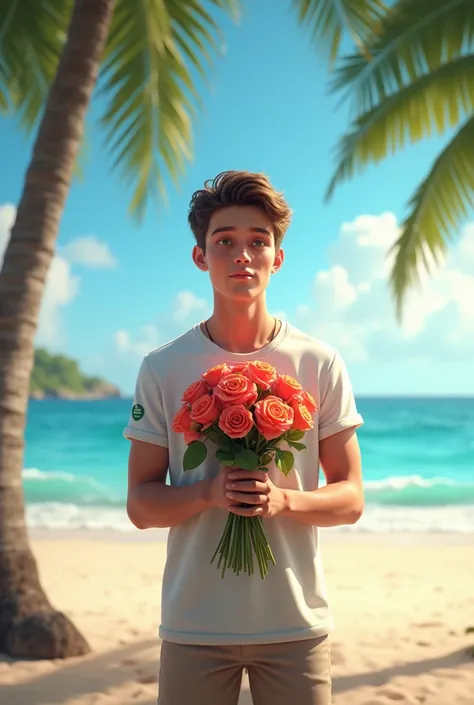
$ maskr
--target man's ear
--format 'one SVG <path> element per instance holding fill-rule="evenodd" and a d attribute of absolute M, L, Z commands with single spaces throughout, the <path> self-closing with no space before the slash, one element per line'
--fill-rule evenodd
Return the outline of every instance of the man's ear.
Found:
<path fill-rule="evenodd" d="M 208 268 L 203 250 L 198 245 L 194 245 L 192 253 L 192 258 L 197 267 L 202 271 L 208 271 Z"/>
<path fill-rule="evenodd" d="M 284 259 L 284 252 L 282 248 L 280 248 L 276 253 L 274 263 L 272 268 L 272 272 L 274 273 L 278 272 L 282 265 L 283 265 Z"/>

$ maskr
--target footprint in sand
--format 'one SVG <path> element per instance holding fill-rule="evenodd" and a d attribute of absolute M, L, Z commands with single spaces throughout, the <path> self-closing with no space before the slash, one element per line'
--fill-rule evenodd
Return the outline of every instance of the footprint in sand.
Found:
<path fill-rule="evenodd" d="M 398 689 L 394 687 L 386 687 L 378 689 L 377 694 L 386 698 L 391 701 L 398 702 L 402 702 L 406 705 L 418 705 L 418 700 L 414 696 L 410 695 L 407 691 L 402 689 Z"/>
<path fill-rule="evenodd" d="M 153 675 L 143 676 L 139 677 L 137 680 L 139 683 L 145 685 L 150 684 L 154 684 L 158 683 L 158 678 L 156 675 L 152 674 Z"/>
<path fill-rule="evenodd" d="M 444 627 L 445 626 L 443 622 L 437 621 L 429 621 L 425 622 L 415 623 L 412 625 L 415 627 L 421 628 L 425 628 Z"/>

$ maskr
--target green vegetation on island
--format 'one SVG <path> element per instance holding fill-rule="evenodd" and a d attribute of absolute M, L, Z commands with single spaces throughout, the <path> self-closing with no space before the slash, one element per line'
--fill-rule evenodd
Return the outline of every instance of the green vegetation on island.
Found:
<path fill-rule="evenodd" d="M 35 352 L 34 366 L 31 377 L 30 396 L 39 399 L 50 397 L 78 399 L 83 398 L 104 398 L 121 396 L 121 392 L 117 387 L 98 377 L 90 377 L 83 374 L 76 361 L 64 355 L 53 355 L 43 348 L 37 348 Z"/>

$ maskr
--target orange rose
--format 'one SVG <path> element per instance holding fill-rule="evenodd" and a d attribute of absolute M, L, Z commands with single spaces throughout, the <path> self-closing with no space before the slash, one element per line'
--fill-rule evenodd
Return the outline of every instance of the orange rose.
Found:
<path fill-rule="evenodd" d="M 278 375 L 278 376 L 275 382 L 272 386 L 272 394 L 279 397 L 285 401 L 289 400 L 293 395 L 302 391 L 302 388 L 298 381 L 288 375 Z"/>
<path fill-rule="evenodd" d="M 301 391 L 290 398 L 288 403 L 294 408 L 295 405 L 300 403 L 304 404 L 308 411 L 313 412 L 317 411 L 317 406 L 316 402 L 313 397 L 309 393 L 305 391 Z"/>
<path fill-rule="evenodd" d="M 193 403 L 191 409 L 190 418 L 195 422 L 201 425 L 203 430 L 209 427 L 219 416 L 219 409 L 216 398 L 210 394 L 206 394 Z"/>
<path fill-rule="evenodd" d="M 243 404 L 239 404 L 226 407 L 223 411 L 218 422 L 219 427 L 225 434 L 231 438 L 244 438 L 250 431 L 254 424 L 252 415 L 248 408 Z"/>
<path fill-rule="evenodd" d="M 172 430 L 178 433 L 182 433 L 186 432 L 190 430 L 192 425 L 191 414 L 190 408 L 188 404 L 184 404 L 179 410 L 176 414 L 173 420 L 172 425 Z"/>
<path fill-rule="evenodd" d="M 202 434 L 199 431 L 192 429 L 191 430 L 184 432 L 184 439 L 186 444 L 188 445 L 193 442 L 196 441 L 200 440 L 202 438 Z"/>
<path fill-rule="evenodd" d="M 214 394 L 222 403 L 225 406 L 240 404 L 252 405 L 256 400 L 258 395 L 258 391 L 255 383 L 250 380 L 242 374 L 236 374 L 232 373 L 222 378 L 218 384 L 214 389 Z"/>
<path fill-rule="evenodd" d="M 248 365 L 247 361 L 242 363 L 235 363 L 230 365 L 230 372 L 236 374 L 246 374 L 248 369 Z"/>
<path fill-rule="evenodd" d="M 285 404 L 278 398 L 274 396 L 269 396 L 255 404 L 255 409 L 256 425 L 260 433 L 264 436 L 266 440 L 273 440 L 291 428 L 294 418 L 294 412 L 292 408 Z"/>
<path fill-rule="evenodd" d="M 294 420 L 291 428 L 302 431 L 306 431 L 314 427 L 314 422 L 310 412 L 304 403 L 293 403 L 292 408 L 294 412 Z"/>
<path fill-rule="evenodd" d="M 208 392 L 208 388 L 205 382 L 201 379 L 197 381 L 190 384 L 185 391 L 182 397 L 182 402 L 187 402 L 191 404 L 198 399 Z"/>
<path fill-rule="evenodd" d="M 268 363 L 259 361 L 252 361 L 248 363 L 248 367 L 247 376 L 253 381 L 263 390 L 268 390 L 276 378 L 276 369 Z"/>
<path fill-rule="evenodd" d="M 230 373 L 230 369 L 226 363 L 224 363 L 213 367 L 206 371 L 202 376 L 203 380 L 212 388 L 216 386 L 222 377 Z"/>

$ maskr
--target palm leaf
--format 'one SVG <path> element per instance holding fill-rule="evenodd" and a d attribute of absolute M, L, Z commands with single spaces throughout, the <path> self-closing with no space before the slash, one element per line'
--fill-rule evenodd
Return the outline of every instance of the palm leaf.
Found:
<path fill-rule="evenodd" d="M 191 119 L 194 115 L 198 98 L 191 73 L 204 74 L 209 63 L 211 53 L 216 51 L 219 34 L 215 21 L 200 0 L 118 0 L 113 20 L 101 76 L 102 92 L 107 100 L 107 107 L 102 119 L 108 147 L 114 158 L 114 166 L 119 166 L 124 177 L 134 188 L 130 210 L 140 218 L 143 214 L 150 191 L 166 196 L 164 177 L 165 171 L 176 182 L 186 160 L 190 159 L 192 146 Z M 217 0 L 210 4 L 232 12 L 236 10 L 236 0 Z"/>
<path fill-rule="evenodd" d="M 434 264 L 439 262 L 461 219 L 469 215 L 468 204 L 472 203 L 474 196 L 474 115 L 472 115 L 436 160 L 430 172 L 418 188 L 410 202 L 411 212 L 402 226 L 402 233 L 393 247 L 395 259 L 391 274 L 391 287 L 395 298 L 397 315 L 400 320 L 402 314 L 404 299 L 409 288 L 418 282 L 422 270 L 429 272 Z"/>
<path fill-rule="evenodd" d="M 292 0 L 292 5 L 297 13 L 299 23 L 308 28 L 312 40 L 318 48 L 322 48 L 328 55 L 331 63 L 337 58 L 344 30 L 348 31 L 362 51 L 368 36 L 372 33 L 375 24 L 379 22 L 385 10 L 383 0 Z"/>
<path fill-rule="evenodd" d="M 367 41 L 367 50 L 371 58 L 370 62 L 358 52 L 342 60 L 331 86 L 332 91 L 346 90 L 345 96 L 353 99 L 357 114 L 365 113 L 389 95 L 423 75 L 438 68 L 458 56 L 467 53 L 474 44 L 474 0 L 398 0 L 382 20 L 375 34 Z"/>
<path fill-rule="evenodd" d="M 20 116 L 20 124 L 28 131 L 33 129 L 43 109 L 48 91 L 55 74 L 72 11 L 72 0 L 0 0 L 0 110 L 6 112 L 15 111 Z"/>
<path fill-rule="evenodd" d="M 363 171 L 370 162 L 377 163 L 404 146 L 408 139 L 414 143 L 435 132 L 442 133 L 449 127 L 457 126 L 466 115 L 474 111 L 474 54 L 459 58 L 422 77 L 398 92 L 385 98 L 381 103 L 354 121 L 352 131 L 340 140 L 337 160 L 338 164 L 327 191 L 326 200 L 331 198 L 335 189 L 338 184 Z"/>

